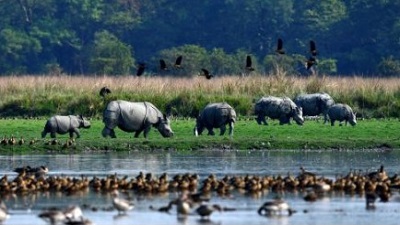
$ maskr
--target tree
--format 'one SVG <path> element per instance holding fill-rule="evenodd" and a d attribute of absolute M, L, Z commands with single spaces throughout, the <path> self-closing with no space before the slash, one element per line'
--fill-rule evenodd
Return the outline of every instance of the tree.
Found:
<path fill-rule="evenodd" d="M 115 36 L 107 31 L 96 32 L 95 35 L 94 45 L 91 52 L 90 65 L 90 70 L 92 73 L 118 75 L 122 74 L 126 75 L 130 73 L 130 70 L 134 64 L 134 60 L 131 54 L 131 47 L 123 43 Z"/>

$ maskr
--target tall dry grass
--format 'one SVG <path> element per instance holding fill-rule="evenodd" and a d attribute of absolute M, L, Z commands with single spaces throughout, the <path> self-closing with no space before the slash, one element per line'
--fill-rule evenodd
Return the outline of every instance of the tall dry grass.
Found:
<path fill-rule="evenodd" d="M 328 92 L 337 102 L 343 102 L 363 111 L 376 111 L 383 116 L 393 116 L 395 110 L 399 111 L 400 78 L 365 78 L 357 76 L 351 77 L 334 77 L 322 76 L 300 77 L 290 76 L 282 72 L 268 76 L 255 74 L 248 76 L 221 76 L 208 80 L 203 77 L 176 78 L 172 77 L 147 77 L 125 76 L 121 77 L 107 76 L 51 76 L 47 75 L 39 76 L 0 76 L 0 109 L 3 115 L 8 115 L 8 111 L 19 111 L 17 115 L 32 114 L 76 113 L 83 112 L 92 115 L 99 115 L 105 106 L 98 93 L 101 87 L 108 86 L 112 91 L 111 99 L 124 99 L 134 101 L 150 101 L 164 109 L 168 105 L 172 105 L 176 113 L 182 116 L 193 116 L 204 104 L 214 101 L 228 101 L 238 108 L 240 114 L 247 115 L 251 113 L 252 102 L 262 96 L 269 95 L 294 97 L 300 93 Z"/>

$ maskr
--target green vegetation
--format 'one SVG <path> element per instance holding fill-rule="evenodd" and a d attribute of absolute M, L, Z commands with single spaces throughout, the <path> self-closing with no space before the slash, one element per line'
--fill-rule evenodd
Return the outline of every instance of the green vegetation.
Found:
<path fill-rule="evenodd" d="M 332 127 L 316 121 L 306 121 L 303 127 L 294 124 L 281 126 L 277 121 L 270 121 L 270 126 L 259 125 L 251 118 L 242 118 L 235 124 L 234 136 L 231 140 L 228 135 L 222 136 L 208 136 L 205 132 L 202 136 L 196 137 L 192 134 L 195 122 L 193 119 L 173 119 L 171 126 L 175 133 L 174 138 L 162 138 L 158 131 L 153 127 L 147 140 L 142 135 L 138 138 L 133 138 L 133 133 L 126 133 L 116 128 L 117 139 L 102 138 L 101 133 L 104 126 L 101 120 L 92 120 L 92 127 L 88 129 L 81 129 L 81 138 L 76 140 L 70 147 L 63 146 L 69 138 L 69 134 L 57 136 L 58 144 L 52 145 L 49 133 L 45 140 L 41 138 L 41 132 L 45 123 L 45 119 L 37 120 L 15 119 L 0 120 L 0 137 L 9 139 L 13 135 L 19 141 L 22 137 L 26 142 L 22 145 L 0 145 L 0 150 L 4 153 L 25 153 L 49 151 L 64 152 L 98 151 L 107 150 L 117 151 L 152 150 L 173 150 L 186 151 L 202 149 L 237 150 L 280 149 L 335 149 L 339 150 L 356 149 L 391 149 L 400 147 L 400 140 L 398 134 L 400 127 L 400 121 L 391 119 L 379 120 L 368 120 L 358 121 L 357 126 L 337 126 Z M 28 144 L 32 139 L 36 139 L 35 144 Z M 215 133 L 219 134 L 218 128 Z"/>
<path fill-rule="evenodd" d="M 72 76 L 14 76 L 0 77 L 0 117 L 46 117 L 56 114 L 82 114 L 88 117 L 101 118 L 104 107 L 109 100 L 120 99 L 134 101 L 147 101 L 151 102 L 163 111 L 170 107 L 173 116 L 195 118 L 203 107 L 210 102 L 216 102 L 225 101 L 234 107 L 239 116 L 253 116 L 253 101 L 267 95 L 295 97 L 299 93 L 327 92 L 339 103 L 347 103 L 353 108 L 359 118 L 381 118 L 400 117 L 400 78 L 366 78 L 354 77 L 350 78 L 320 77 L 302 77 L 290 76 L 283 72 L 279 72 L 266 77 L 256 74 L 244 77 L 232 76 L 222 76 L 207 80 L 203 77 L 187 78 L 157 77 L 120 77 L 108 76 L 94 77 Z M 105 99 L 100 98 L 99 91 L 104 86 L 108 86 L 113 92 Z"/>
<path fill-rule="evenodd" d="M 281 66 L 292 73 L 301 74 L 300 68 L 308 56 L 308 44 L 311 39 L 316 41 L 318 50 L 318 69 L 321 74 L 343 75 L 364 74 L 373 75 L 398 76 L 400 64 L 400 43 L 398 39 L 400 31 L 400 2 L 394 1 L 354 0 L 350 1 L 332 0 L 317 1 L 307 0 L 258 0 L 246 1 L 210 0 L 196 1 L 174 0 L 122 0 L 116 1 L 94 0 L 2 0 L 0 6 L 0 74 L 33 74 L 54 73 L 77 74 L 134 74 L 135 68 L 134 62 L 146 62 L 148 66 L 144 75 L 159 73 L 158 66 L 159 57 L 167 57 L 168 62 L 180 54 L 184 55 L 184 71 L 170 71 L 166 74 L 177 76 L 194 75 L 202 67 L 206 67 L 216 74 L 239 74 L 243 72 L 244 61 L 243 54 L 252 54 L 256 70 L 264 74 L 274 71 L 270 60 L 274 55 L 277 38 L 283 38 L 286 59 L 280 60 Z"/>

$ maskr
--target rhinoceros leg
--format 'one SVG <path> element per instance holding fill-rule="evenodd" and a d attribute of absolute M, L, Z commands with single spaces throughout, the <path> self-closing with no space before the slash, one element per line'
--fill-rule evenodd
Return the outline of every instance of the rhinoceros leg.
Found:
<path fill-rule="evenodd" d="M 229 124 L 229 133 L 230 137 L 233 137 L 234 124 L 235 123 L 231 122 Z"/>
<path fill-rule="evenodd" d="M 220 130 L 220 136 L 224 135 L 224 134 L 226 131 L 226 125 L 224 124 L 225 125 L 221 125 Z"/>
<path fill-rule="evenodd" d="M 331 119 L 331 126 L 334 126 L 335 120 Z"/>
<path fill-rule="evenodd" d="M 207 128 L 208 132 L 208 135 L 213 135 L 211 136 L 215 135 L 214 130 L 213 132 L 213 128 Z"/>
<path fill-rule="evenodd" d="M 284 115 L 282 115 L 279 120 L 280 121 L 280 125 L 284 125 L 284 124 L 288 123 L 288 118 Z"/>
<path fill-rule="evenodd" d="M 150 124 L 148 125 L 144 128 L 144 137 L 147 139 L 148 134 L 151 128 L 151 125 Z"/>
<path fill-rule="evenodd" d="M 137 138 L 138 138 L 140 134 L 142 131 L 143 130 L 139 130 L 135 132 L 134 137 Z"/>
<path fill-rule="evenodd" d="M 73 129 L 69 132 L 70 136 L 70 138 L 73 138 L 73 134 L 75 133 L 78 139 L 79 137 L 80 139 L 80 132 L 78 128 L 75 128 Z"/>
<path fill-rule="evenodd" d="M 43 130 L 41 134 L 43 139 L 44 138 L 45 138 L 47 134 L 46 130 Z"/>
<path fill-rule="evenodd" d="M 268 124 L 265 118 L 265 115 L 260 114 L 258 115 L 256 120 L 259 125 L 264 124 L 264 125 L 268 125 Z"/>
<path fill-rule="evenodd" d="M 51 131 L 50 134 L 51 139 L 52 138 L 56 138 L 56 132 L 55 131 Z"/>
<path fill-rule="evenodd" d="M 113 138 L 117 138 L 116 137 L 114 129 L 110 129 L 106 127 L 105 127 L 102 132 L 103 137 L 111 136 L 109 137 Z"/>

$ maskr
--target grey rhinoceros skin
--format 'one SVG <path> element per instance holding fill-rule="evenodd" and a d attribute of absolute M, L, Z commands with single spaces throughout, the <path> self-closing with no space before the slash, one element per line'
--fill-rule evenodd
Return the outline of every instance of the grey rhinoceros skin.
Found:
<path fill-rule="evenodd" d="M 294 101 L 297 106 L 302 108 L 303 112 L 303 116 L 316 116 L 322 114 L 324 115 L 324 124 L 327 123 L 328 119 L 327 114 L 329 108 L 335 103 L 333 99 L 329 94 L 325 93 L 314 93 L 312 94 L 301 94 L 297 96 L 294 100 Z"/>
<path fill-rule="evenodd" d="M 211 103 L 206 106 L 201 112 L 196 121 L 196 125 L 194 129 L 195 136 L 201 135 L 205 127 L 208 131 L 208 135 L 215 135 L 213 128 L 220 128 L 220 135 L 224 135 L 226 131 L 226 125 L 229 125 L 229 134 L 231 138 L 233 136 L 234 124 L 236 120 L 236 113 L 234 109 L 227 103 L 223 102 L 224 103 Z"/>
<path fill-rule="evenodd" d="M 64 134 L 68 133 L 70 134 L 70 138 L 72 138 L 74 133 L 75 133 L 78 139 L 80 137 L 80 133 L 79 128 L 90 128 L 91 125 L 89 121 L 82 116 L 71 115 L 65 116 L 60 115 L 56 115 L 48 119 L 42 132 L 42 138 L 46 137 L 47 133 L 50 133 L 51 137 L 52 138 L 56 138 L 56 133 L 59 134 Z"/>
<path fill-rule="evenodd" d="M 143 130 L 144 136 L 146 139 L 150 130 L 152 126 L 156 127 L 163 137 L 169 137 L 173 136 L 173 132 L 170 126 L 170 121 L 165 114 L 164 114 L 151 103 L 149 102 L 132 102 L 120 100 L 109 102 L 106 108 L 103 113 L 103 121 L 105 126 L 102 132 L 103 137 L 111 136 L 112 138 L 116 138 L 114 129 L 117 127 L 126 132 L 135 132 L 134 137 L 138 137 Z"/>
<path fill-rule="evenodd" d="M 341 122 L 344 121 L 346 126 L 348 121 L 352 126 L 355 126 L 357 122 L 356 121 L 356 116 L 352 109 L 349 105 L 345 104 L 337 103 L 339 104 L 335 104 L 329 108 L 328 112 L 328 116 L 331 123 L 331 126 L 334 126 L 335 120 L 340 121 L 340 125 L 342 125 Z"/>
<path fill-rule="evenodd" d="M 290 98 L 286 97 L 281 98 L 273 96 L 269 96 L 267 97 L 263 97 L 256 102 L 255 107 L 255 115 L 257 116 L 256 120 L 258 124 L 268 125 L 268 124 L 265 118 L 266 116 L 272 119 L 279 119 L 281 125 L 286 124 L 290 124 L 290 119 L 293 118 L 299 126 L 304 123 L 304 119 L 302 116 L 302 109 L 295 104 Z"/>

